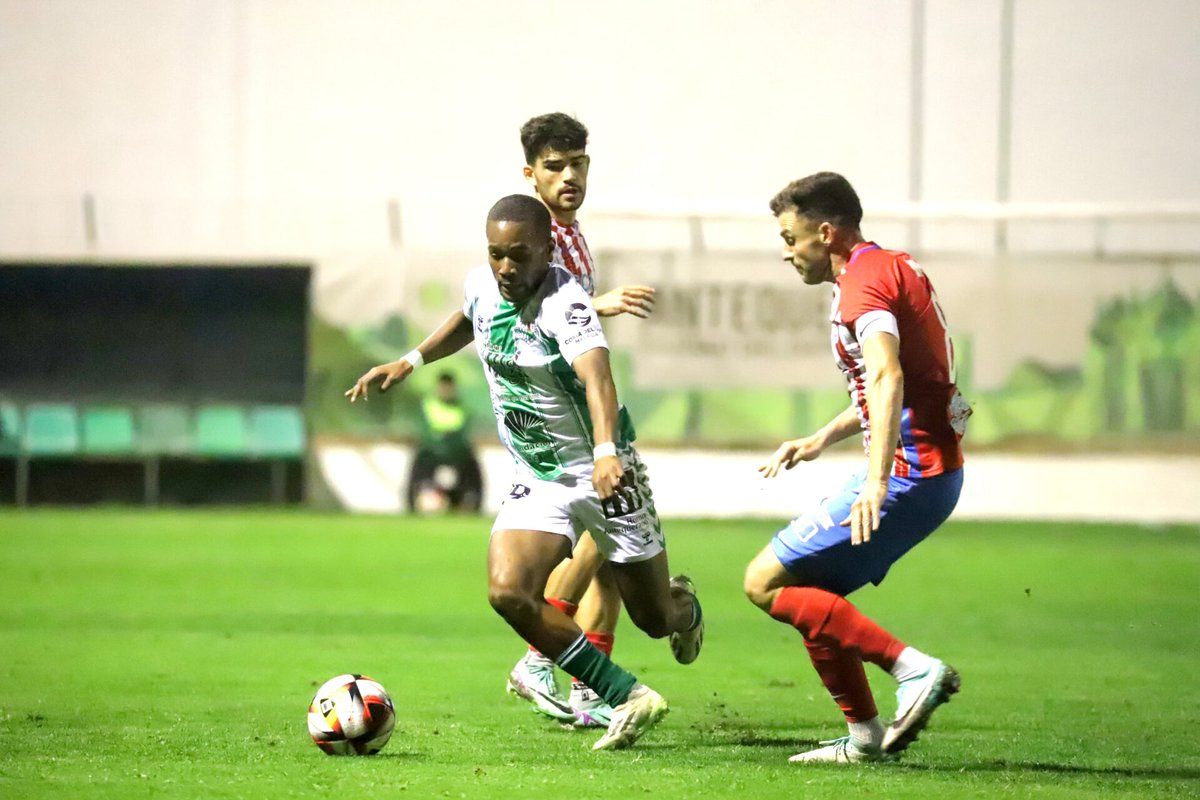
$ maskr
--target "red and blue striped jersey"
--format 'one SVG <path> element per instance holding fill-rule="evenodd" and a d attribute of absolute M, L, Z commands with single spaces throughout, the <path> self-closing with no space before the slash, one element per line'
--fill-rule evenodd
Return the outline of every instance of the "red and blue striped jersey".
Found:
<path fill-rule="evenodd" d="M 864 429 L 864 447 L 870 449 L 870 413 L 866 393 L 866 370 L 859 339 L 868 329 L 882 329 L 898 336 L 900 365 L 903 371 L 903 401 L 899 438 L 894 459 L 894 474 L 898 477 L 930 477 L 962 467 L 963 458 L 960 441 L 971 410 L 955 384 L 953 343 L 934 289 L 924 271 L 907 253 L 882 249 L 872 241 L 856 245 L 846 266 L 836 278 L 831 312 L 833 352 L 838 365 L 846 378 L 851 399 Z"/>

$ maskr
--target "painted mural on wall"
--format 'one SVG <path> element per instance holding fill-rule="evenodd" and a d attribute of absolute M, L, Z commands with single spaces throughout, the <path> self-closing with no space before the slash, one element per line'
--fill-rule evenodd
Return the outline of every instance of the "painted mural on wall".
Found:
<path fill-rule="evenodd" d="M 1200 317 L 1194 301 L 1169 281 L 1144 294 L 1108 300 L 1097 309 L 1083 362 L 1073 367 L 1048 367 L 1031 360 L 1020 364 L 1000 388 L 976 390 L 972 383 L 972 340 L 956 335 L 960 385 L 976 409 L 966 436 L 972 445 L 1042 449 L 1139 446 L 1188 447 L 1200 444 Z M 482 441 L 492 436 L 487 388 L 471 350 L 419 371 L 405 386 L 363 406 L 347 404 L 341 394 L 369 365 L 389 360 L 415 346 L 424 331 L 413 330 L 402 316 L 392 316 L 379 326 L 341 329 L 317 319 L 313 321 L 308 413 L 313 433 L 324 436 L 410 438 L 417 436 L 420 400 L 443 371 L 454 373 L 477 426 L 476 434 Z M 672 446 L 762 447 L 815 429 L 843 409 L 848 399 L 842 389 L 712 388 L 639 388 L 633 378 L 634 351 L 617 347 L 613 354 L 614 371 L 623 402 L 631 408 L 642 443 Z"/>

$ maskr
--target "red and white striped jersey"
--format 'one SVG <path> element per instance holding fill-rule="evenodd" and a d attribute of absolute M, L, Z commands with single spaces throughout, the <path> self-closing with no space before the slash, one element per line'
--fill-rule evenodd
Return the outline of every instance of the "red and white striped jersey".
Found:
<path fill-rule="evenodd" d="M 566 227 L 552 217 L 551 220 L 552 236 L 554 243 L 552 258 L 553 263 L 564 268 L 577 279 L 589 296 L 595 296 L 595 269 L 593 260 L 577 221 Z"/>

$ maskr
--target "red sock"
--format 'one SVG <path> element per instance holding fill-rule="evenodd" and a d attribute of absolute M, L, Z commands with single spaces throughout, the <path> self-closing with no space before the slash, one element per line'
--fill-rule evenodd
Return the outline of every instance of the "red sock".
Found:
<path fill-rule="evenodd" d="M 863 666 L 862 660 L 857 654 L 808 640 L 804 640 L 810 658 L 824 685 L 840 708 L 848 722 L 866 722 L 878 716 L 878 712 Z"/>
<path fill-rule="evenodd" d="M 574 618 L 578 610 L 578 604 L 557 598 L 545 597 L 546 602 L 559 610 L 569 617 Z"/>
<path fill-rule="evenodd" d="M 607 632 L 589 631 L 584 633 L 588 641 L 607 656 L 611 657 L 614 641 L 614 634 Z"/>
<path fill-rule="evenodd" d="M 569 617 L 573 618 L 578 611 L 578 605 L 565 600 L 549 597 L 544 597 L 545 601 L 550 605 L 556 608 Z M 528 650 L 536 653 L 540 652 L 534 647 L 530 644 Z"/>
<path fill-rule="evenodd" d="M 859 655 L 862 660 L 870 662 L 890 671 L 905 644 L 864 615 L 852 604 L 840 596 L 814 587 L 788 587 L 779 592 L 770 610 L 771 617 L 793 626 L 808 640 Z"/>

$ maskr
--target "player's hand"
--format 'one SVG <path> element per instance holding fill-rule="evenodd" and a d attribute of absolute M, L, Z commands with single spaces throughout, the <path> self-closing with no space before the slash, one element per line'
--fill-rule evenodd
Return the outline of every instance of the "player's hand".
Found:
<path fill-rule="evenodd" d="M 640 285 L 624 285 L 596 297 L 593 301 L 593 306 L 598 315 L 602 317 L 610 317 L 625 313 L 641 318 L 647 318 L 653 310 L 655 290 L 651 287 Z"/>
<path fill-rule="evenodd" d="M 368 397 L 368 387 L 377 380 L 383 380 L 379 391 L 384 392 L 393 384 L 403 382 L 413 371 L 413 367 L 407 360 L 402 359 L 374 367 L 361 376 L 351 388 L 343 394 L 353 403 L 360 397 L 366 401 Z"/>
<path fill-rule="evenodd" d="M 868 479 L 856 500 L 852 504 L 849 517 L 838 524 L 845 526 L 848 522 L 851 529 L 851 545 L 858 545 L 869 542 L 872 534 L 880 527 L 882 509 L 887 496 L 888 488 L 886 477 L 882 482 Z"/>
<path fill-rule="evenodd" d="M 813 435 L 783 442 L 764 464 L 760 465 L 757 469 L 765 478 L 772 478 L 779 474 L 781 468 L 789 470 L 802 461 L 810 461 L 815 459 L 820 455 L 824 448 L 818 436 Z"/>
<path fill-rule="evenodd" d="M 624 474 L 619 458 L 615 456 L 603 456 L 595 461 L 592 477 L 592 483 L 601 501 L 607 500 L 614 496 L 619 486 Z"/>

